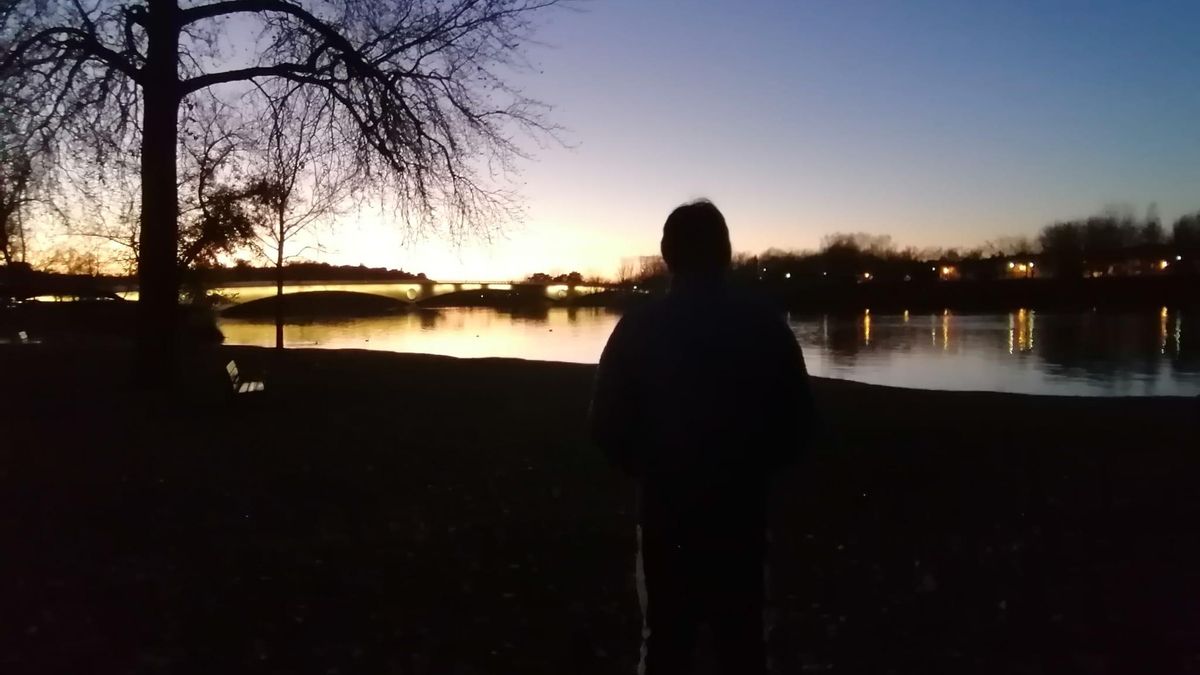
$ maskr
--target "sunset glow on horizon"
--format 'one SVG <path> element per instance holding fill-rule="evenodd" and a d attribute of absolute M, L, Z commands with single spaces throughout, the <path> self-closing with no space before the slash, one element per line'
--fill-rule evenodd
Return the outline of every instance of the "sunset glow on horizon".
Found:
<path fill-rule="evenodd" d="M 552 115 L 571 147 L 544 147 L 520 167 L 528 219 L 502 239 L 455 248 L 435 239 L 406 249 L 394 227 L 366 220 L 330 239 L 329 262 L 398 266 L 445 278 L 508 279 L 538 271 L 612 274 L 623 258 L 657 253 L 659 229 L 671 207 L 690 199 L 708 196 L 726 213 L 736 251 L 758 252 L 768 248 L 816 248 L 824 235 L 844 230 L 887 234 L 904 246 L 971 246 L 1004 236 L 1031 236 L 1048 222 L 1093 214 L 1110 205 L 1127 205 L 1140 215 L 1153 203 L 1165 222 L 1199 208 L 1200 89 L 1194 85 L 1200 53 L 1191 28 L 1200 23 L 1200 5 L 1193 3 L 1003 3 L 987 6 L 939 1 L 905 3 L 659 2 L 608 0 L 586 4 L 585 11 L 552 12 L 529 54 L 538 71 L 519 77 L 529 93 L 555 106 Z"/>
<path fill-rule="evenodd" d="M 343 217 L 334 229 L 305 237 L 296 248 L 320 245 L 303 257 L 336 264 L 400 268 L 442 279 L 509 281 L 536 272 L 612 275 L 622 260 L 657 253 L 660 226 L 672 207 L 700 196 L 712 199 L 727 215 L 735 250 L 815 249 L 827 233 L 844 232 L 887 234 L 900 246 L 973 246 L 1005 236 L 1033 236 L 1045 223 L 1093 214 L 1111 205 L 1126 205 L 1140 216 L 1153 204 L 1165 223 L 1200 208 L 1200 89 L 1194 83 L 1200 69 L 1199 4 L 1192 2 L 959 3 L 946 1 L 831 3 L 604 0 L 546 13 L 535 44 L 526 46 L 532 68 L 512 76 L 528 94 L 553 106 L 548 118 L 562 126 L 565 145 L 522 143 L 533 158 L 518 162 L 517 185 L 527 217 L 490 241 L 472 240 L 458 247 L 437 237 L 409 243 L 400 225 L 378 211 Z"/>

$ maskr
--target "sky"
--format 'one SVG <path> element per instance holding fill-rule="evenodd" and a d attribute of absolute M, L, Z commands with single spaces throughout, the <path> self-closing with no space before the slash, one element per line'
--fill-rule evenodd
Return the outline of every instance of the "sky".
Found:
<path fill-rule="evenodd" d="M 528 55 L 536 68 L 515 78 L 528 94 L 554 106 L 550 119 L 564 127 L 568 147 L 534 148 L 534 159 L 520 163 L 519 186 L 528 216 L 495 240 L 456 247 L 445 241 L 406 242 L 397 224 L 373 211 L 342 222 L 335 234 L 321 234 L 322 260 L 403 268 L 443 279 L 504 280 L 539 271 L 612 275 L 623 258 L 656 253 L 661 225 L 672 207 L 698 197 L 710 197 L 727 215 L 735 251 L 816 248 L 825 234 L 842 231 L 888 234 L 904 246 L 972 246 L 1002 236 L 1033 235 L 1047 222 L 1093 214 L 1110 205 L 1128 205 L 1140 214 L 1152 203 L 1166 223 L 1200 205 L 1200 1 L 892 0 L 581 0 L 574 8 L 547 12 Z"/>

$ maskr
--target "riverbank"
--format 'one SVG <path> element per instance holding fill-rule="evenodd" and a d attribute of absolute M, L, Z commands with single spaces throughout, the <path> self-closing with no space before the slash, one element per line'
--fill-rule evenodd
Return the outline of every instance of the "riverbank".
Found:
<path fill-rule="evenodd" d="M 630 486 L 603 464 L 581 435 L 593 367 L 497 359 L 470 360 L 365 352 L 218 348 L 197 355 L 198 368 L 178 398 L 145 400 L 128 388 L 128 353 L 115 348 L 0 346 L 6 421 L 0 452 L 0 532 L 9 547 L 0 564 L 0 669 L 4 672 L 195 672 L 631 673 L 640 627 L 630 570 L 634 547 Z M 818 379 L 814 386 L 827 427 L 812 456 L 778 482 L 772 588 L 778 623 L 771 649 L 781 672 L 898 672 L 1059 673 L 1190 672 L 1200 657 L 1200 553 L 1196 401 L 1184 399 L 1082 399 L 913 391 Z M 224 363 L 230 359 L 268 383 L 264 395 L 227 397 Z"/>

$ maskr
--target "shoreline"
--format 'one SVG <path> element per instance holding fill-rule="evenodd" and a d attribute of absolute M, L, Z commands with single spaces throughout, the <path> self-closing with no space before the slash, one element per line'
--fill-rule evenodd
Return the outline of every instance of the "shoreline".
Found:
<path fill-rule="evenodd" d="M 193 375 L 175 397 L 143 397 L 128 387 L 128 349 L 40 345 L 0 345 L 11 420 L 0 455 L 0 535 L 16 545 L 0 564 L 0 592 L 20 626 L 0 636 L 1 662 L 18 671 L 129 670 L 150 662 L 166 672 L 193 667 L 226 672 L 265 668 L 290 672 L 632 673 L 641 626 L 631 577 L 634 543 L 632 484 L 607 467 L 583 435 L 593 366 L 508 359 L 468 359 L 373 352 L 214 347 L 196 351 Z M 997 672 L 1063 672 L 1067 663 L 1096 663 L 1107 672 L 1179 672 L 1200 643 L 1200 617 L 1180 600 L 1200 593 L 1197 401 L 1153 398 L 1110 399 L 921 391 L 819 379 L 813 385 L 825 427 L 809 457 L 775 480 L 771 603 L 779 620 L 769 649 L 781 673 L 832 667 L 849 672 Z M 223 368 L 229 358 L 268 386 L 264 394 L 232 396 Z"/>

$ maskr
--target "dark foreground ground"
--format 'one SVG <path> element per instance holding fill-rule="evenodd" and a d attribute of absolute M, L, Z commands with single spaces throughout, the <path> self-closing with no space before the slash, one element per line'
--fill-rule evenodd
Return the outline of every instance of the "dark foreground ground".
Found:
<path fill-rule="evenodd" d="M 469 360 L 374 353 L 219 349 L 205 356 L 207 381 L 193 381 L 179 397 L 147 400 L 129 393 L 125 351 L 21 345 L 0 347 L 0 673 L 556 673 L 630 673 L 635 663 L 640 625 L 632 579 L 634 544 L 630 487 L 605 466 L 582 438 L 592 367 L 506 360 Z M 777 625 L 771 645 L 778 673 L 1200 673 L 1200 453 L 1195 400 L 1103 400 L 922 392 L 817 380 L 816 391 L 829 427 L 816 453 L 778 484 L 773 581 Z M 223 363 L 234 356 L 246 371 L 265 370 L 268 393 L 232 399 L 222 394 Z"/>

